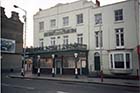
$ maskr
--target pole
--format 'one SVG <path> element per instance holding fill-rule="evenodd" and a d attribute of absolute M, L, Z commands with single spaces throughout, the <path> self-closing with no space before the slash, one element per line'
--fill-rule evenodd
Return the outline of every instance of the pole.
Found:
<path fill-rule="evenodd" d="M 52 77 L 55 77 L 55 56 L 56 55 L 52 54 L 53 64 L 52 73 Z"/>
<path fill-rule="evenodd" d="M 13 6 L 13 7 L 21 9 L 23 12 L 24 10 L 25 16 L 23 16 L 24 22 L 25 22 L 25 26 L 23 27 L 25 27 L 24 32 L 24 41 L 23 48 L 24 46 L 23 50 L 24 62 L 22 62 L 22 63 L 21 76 L 23 72 L 25 76 L 25 74 L 24 67 L 26 59 L 25 60 L 26 54 L 26 35 L 27 21 L 27 11 L 16 5 Z"/>
<path fill-rule="evenodd" d="M 24 76 L 24 58 L 22 56 L 22 66 L 21 71 L 21 75 Z"/>
<path fill-rule="evenodd" d="M 75 59 L 75 76 L 76 80 L 78 78 L 78 74 L 77 61 L 78 53 L 74 53 Z"/>
<path fill-rule="evenodd" d="M 100 18 L 100 20 L 99 32 L 100 38 L 100 44 L 99 42 L 100 50 L 100 59 L 101 69 L 100 74 L 101 78 L 101 82 L 103 82 L 103 69 L 102 56 L 102 36 L 101 25 L 102 23 Z"/>
<path fill-rule="evenodd" d="M 38 61 L 37 59 L 38 66 L 38 70 L 37 75 L 40 76 L 40 56 L 38 56 Z"/>

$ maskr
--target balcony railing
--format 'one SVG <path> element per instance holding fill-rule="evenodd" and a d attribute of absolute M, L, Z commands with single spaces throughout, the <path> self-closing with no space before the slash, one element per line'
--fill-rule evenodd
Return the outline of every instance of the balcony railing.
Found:
<path fill-rule="evenodd" d="M 48 46 L 42 47 L 38 47 L 32 48 L 34 47 L 30 48 L 26 48 L 27 53 L 28 52 L 32 52 L 45 51 L 49 52 L 54 51 L 61 51 L 74 50 L 87 50 L 87 45 L 85 44 L 78 44 L 76 43 L 74 44 L 60 45 Z"/>

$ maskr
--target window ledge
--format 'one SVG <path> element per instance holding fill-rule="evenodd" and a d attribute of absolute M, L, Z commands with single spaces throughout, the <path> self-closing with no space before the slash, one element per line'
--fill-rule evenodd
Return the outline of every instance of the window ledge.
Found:
<path fill-rule="evenodd" d="M 85 24 L 81 23 L 80 24 L 76 24 L 76 26 L 83 26 Z"/>
<path fill-rule="evenodd" d="M 132 73 L 132 69 L 110 69 L 110 72 L 114 74 L 128 74 Z"/>
<path fill-rule="evenodd" d="M 116 49 L 124 49 L 126 47 L 122 46 L 116 46 Z"/>
<path fill-rule="evenodd" d="M 94 27 L 98 27 L 103 26 L 103 24 L 95 24 Z"/>
<path fill-rule="evenodd" d="M 118 20 L 120 21 L 115 21 L 114 24 L 123 23 L 124 23 L 124 20 Z"/>

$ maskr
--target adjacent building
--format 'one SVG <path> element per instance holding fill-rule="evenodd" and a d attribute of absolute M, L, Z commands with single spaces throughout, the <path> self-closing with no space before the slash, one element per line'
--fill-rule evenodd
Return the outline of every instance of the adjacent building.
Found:
<path fill-rule="evenodd" d="M 17 13 L 13 11 L 12 10 L 11 16 L 9 19 L 5 14 L 4 8 L 2 7 L 0 7 L 1 11 L 1 66 L 2 72 L 5 71 L 20 71 L 21 67 L 21 61 L 23 46 L 23 24 L 19 19 L 18 13 Z"/>
<path fill-rule="evenodd" d="M 37 55 L 41 55 L 41 72 L 47 73 L 51 73 L 53 66 L 55 69 L 55 74 L 75 74 L 74 69 L 78 67 L 78 74 L 84 74 L 97 75 L 102 69 L 104 74 L 109 75 L 119 75 L 117 74 L 134 76 L 138 75 L 139 64 L 138 60 L 137 47 L 139 44 L 139 13 L 140 5 L 138 0 L 128 0 L 116 3 L 103 6 L 99 6 L 99 1 L 95 4 L 91 1 L 84 0 L 80 0 L 75 2 L 64 4 L 60 3 L 53 7 L 44 10 L 40 9 L 34 16 L 34 48 L 30 49 L 29 55 L 35 59 L 36 59 Z M 55 55 L 55 62 L 52 58 L 52 55 Z M 34 67 L 36 68 L 35 64 L 37 64 L 34 60 Z M 78 57 L 74 55 L 78 53 Z M 53 65 L 53 60 L 54 62 L 55 65 Z"/>

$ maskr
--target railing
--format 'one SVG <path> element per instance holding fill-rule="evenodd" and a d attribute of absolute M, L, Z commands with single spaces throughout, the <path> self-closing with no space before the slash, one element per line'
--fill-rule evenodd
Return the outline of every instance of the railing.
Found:
<path fill-rule="evenodd" d="M 77 43 L 73 44 L 61 45 L 48 46 L 42 47 L 38 47 L 32 48 L 34 47 L 30 48 L 26 48 L 27 53 L 28 52 L 32 52 L 43 51 L 49 51 L 47 52 L 56 51 L 61 51 L 74 50 L 87 50 L 87 45 L 85 44 L 78 44 Z"/>

